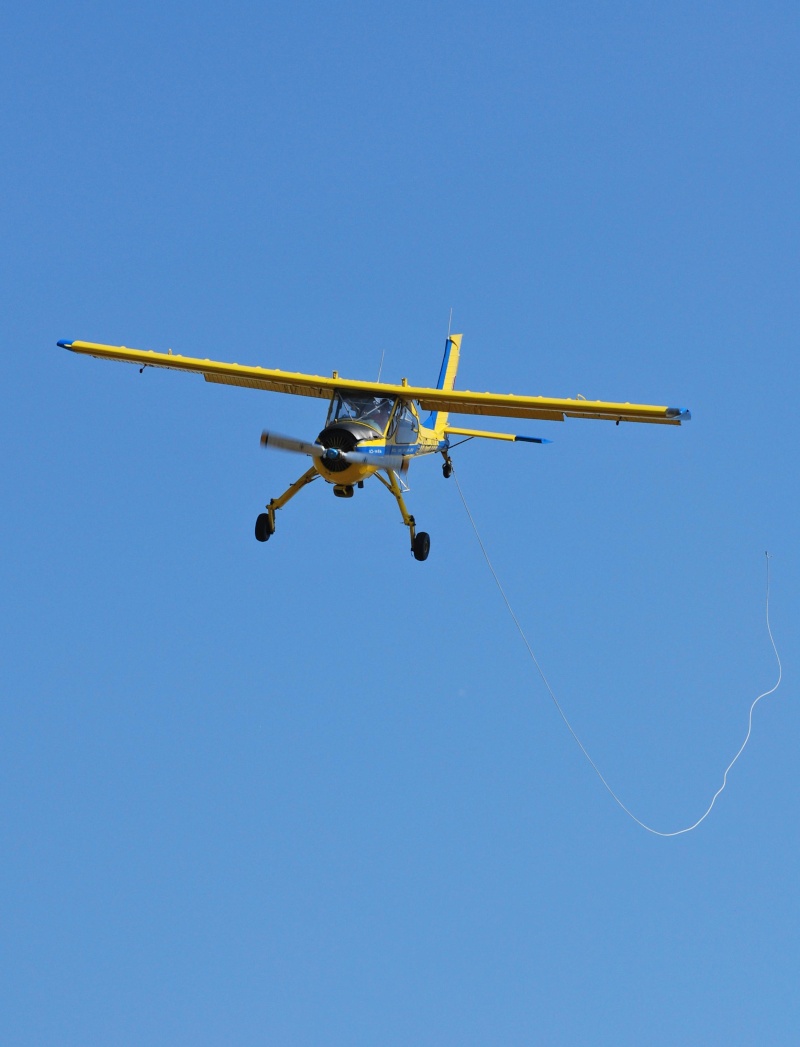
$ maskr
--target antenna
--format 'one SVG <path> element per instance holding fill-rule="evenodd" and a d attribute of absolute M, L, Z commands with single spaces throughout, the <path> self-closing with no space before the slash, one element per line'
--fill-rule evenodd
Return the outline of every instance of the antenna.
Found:
<path fill-rule="evenodd" d="M 381 378 L 382 370 L 385 354 L 385 348 L 382 352 L 380 364 L 378 373 L 377 382 L 380 382 Z"/>

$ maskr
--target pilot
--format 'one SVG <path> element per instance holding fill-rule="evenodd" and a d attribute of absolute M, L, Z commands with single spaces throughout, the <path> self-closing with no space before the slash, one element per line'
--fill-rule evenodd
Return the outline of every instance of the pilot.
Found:
<path fill-rule="evenodd" d="M 382 432 L 384 431 L 388 420 L 391 409 L 391 402 L 385 398 L 380 398 L 376 397 L 374 400 L 374 405 L 364 416 L 364 420 L 369 422 Z"/>

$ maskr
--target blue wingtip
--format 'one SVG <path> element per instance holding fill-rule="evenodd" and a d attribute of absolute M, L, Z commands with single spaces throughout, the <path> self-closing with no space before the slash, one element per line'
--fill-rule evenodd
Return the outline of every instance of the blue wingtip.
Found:
<path fill-rule="evenodd" d="M 691 420 L 691 413 L 689 409 L 677 407 L 667 407 L 666 414 L 667 418 L 674 420 L 678 420 L 681 422 Z"/>
<path fill-rule="evenodd" d="M 514 441 L 523 442 L 527 442 L 539 444 L 549 444 L 553 442 L 549 439 L 543 438 L 538 438 L 518 435 L 514 437 Z"/>
<path fill-rule="evenodd" d="M 73 340 L 62 340 L 57 342 L 57 346 L 67 349 L 71 348 Z"/>

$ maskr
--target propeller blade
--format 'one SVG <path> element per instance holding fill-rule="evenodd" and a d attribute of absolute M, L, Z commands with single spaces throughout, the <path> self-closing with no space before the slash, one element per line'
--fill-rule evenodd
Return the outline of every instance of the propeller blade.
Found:
<path fill-rule="evenodd" d="M 263 447 L 296 453 L 305 454 L 317 459 L 343 461 L 349 464 L 370 465 L 377 465 L 375 457 L 359 451 L 346 451 L 336 448 L 326 448 L 317 443 L 312 443 L 266 430 L 262 432 L 261 443 Z"/>
<path fill-rule="evenodd" d="M 325 450 L 321 445 L 272 432 L 262 431 L 261 446 L 270 448 L 309 455 L 315 458 L 320 458 L 325 454 Z"/>

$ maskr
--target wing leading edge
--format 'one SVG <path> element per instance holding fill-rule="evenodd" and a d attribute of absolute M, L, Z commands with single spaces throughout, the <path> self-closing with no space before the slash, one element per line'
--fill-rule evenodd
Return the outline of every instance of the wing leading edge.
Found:
<path fill-rule="evenodd" d="M 424 410 L 487 416 L 562 421 L 567 417 L 678 425 L 692 417 L 686 408 L 575 399 L 568 399 L 410 386 L 405 381 L 401 385 L 339 378 L 337 371 L 328 377 L 187 357 L 178 354 L 147 351 L 75 340 L 57 342 L 60 347 L 97 358 L 201 374 L 209 382 L 328 399 L 335 391 L 347 391 L 355 394 L 395 396 L 417 401 Z"/>

